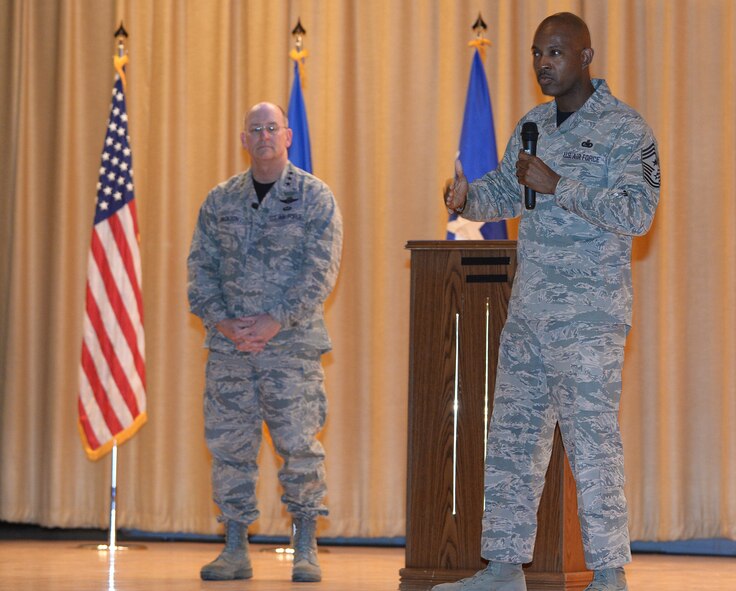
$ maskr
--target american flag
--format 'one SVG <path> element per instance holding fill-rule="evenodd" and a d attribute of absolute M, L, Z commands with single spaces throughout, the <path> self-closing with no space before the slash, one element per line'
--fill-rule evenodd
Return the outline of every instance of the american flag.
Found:
<path fill-rule="evenodd" d="M 107 131 L 101 158 L 94 222 L 88 261 L 85 310 L 78 403 L 79 427 L 86 453 L 90 459 L 98 459 L 110 451 L 115 443 L 120 444 L 133 436 L 146 420 L 145 361 L 140 256 L 133 179 L 132 161 L 124 91 L 126 55 L 115 59 L 116 74 Z"/>

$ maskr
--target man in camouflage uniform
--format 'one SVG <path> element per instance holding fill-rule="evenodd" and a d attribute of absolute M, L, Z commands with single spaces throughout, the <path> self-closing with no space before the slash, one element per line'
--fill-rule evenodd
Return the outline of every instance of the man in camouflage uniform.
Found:
<path fill-rule="evenodd" d="M 282 108 L 269 103 L 256 104 L 247 114 L 241 140 L 251 157 L 251 168 L 213 188 L 201 208 L 188 259 L 190 311 L 202 318 L 207 332 L 206 345 L 209 349 L 204 407 L 206 440 L 213 457 L 212 474 L 214 497 L 225 523 L 226 547 L 216 560 L 200 569 L 203 580 L 250 579 L 252 572 L 247 545 L 247 528 L 259 515 L 256 502 L 257 457 L 261 441 L 262 421 L 266 422 L 275 447 L 284 462 L 278 476 L 284 491 L 282 499 L 293 518 L 293 543 L 295 550 L 292 581 L 320 581 L 315 534 L 315 517 L 328 514 L 323 501 L 326 492 L 323 447 L 316 437 L 325 422 L 326 402 L 320 356 L 331 348 L 323 317 L 323 303 L 335 284 L 341 255 L 342 233 L 341 215 L 331 191 L 323 182 L 287 161 L 292 134 Z"/>
<path fill-rule="evenodd" d="M 537 525 L 536 516 L 551 452 L 555 422 L 559 423 L 576 484 L 586 564 L 595 574 L 588 591 L 627 590 L 623 566 L 631 561 L 624 490 L 623 453 L 618 421 L 624 341 L 631 323 L 632 292 L 631 271 L 631 237 L 644 234 L 650 228 L 659 197 L 659 169 L 655 137 L 641 117 L 632 109 L 612 96 L 604 80 L 591 80 L 588 68 L 593 57 L 587 25 L 574 14 L 560 13 L 543 20 L 536 32 L 532 49 L 534 68 L 543 93 L 556 99 L 532 109 L 518 124 L 499 167 L 469 186 L 457 161 L 455 178 L 445 192 L 446 207 L 472 220 L 489 220 L 521 216 L 518 244 L 518 265 L 506 322 L 501 337 L 493 414 L 489 433 L 486 469 L 486 509 L 483 522 L 482 555 L 490 561 L 487 569 L 466 580 L 434 587 L 438 591 L 525 591 L 522 563 L 531 562 Z M 538 157 L 523 153 L 519 134 L 523 123 L 533 121 L 539 126 Z M 522 211 L 522 184 L 538 192 L 536 208 Z"/>

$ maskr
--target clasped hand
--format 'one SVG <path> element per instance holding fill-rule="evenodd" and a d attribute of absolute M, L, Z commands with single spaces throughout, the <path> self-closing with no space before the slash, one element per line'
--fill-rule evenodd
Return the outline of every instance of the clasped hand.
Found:
<path fill-rule="evenodd" d="M 239 351 L 257 353 L 261 352 L 272 338 L 280 331 L 281 324 L 269 314 L 264 313 L 259 315 L 223 320 L 215 326 L 223 335 L 234 343 Z"/>

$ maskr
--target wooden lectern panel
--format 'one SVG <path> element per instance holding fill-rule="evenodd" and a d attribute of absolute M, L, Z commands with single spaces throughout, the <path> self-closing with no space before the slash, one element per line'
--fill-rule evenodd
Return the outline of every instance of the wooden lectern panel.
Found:
<path fill-rule="evenodd" d="M 500 333 L 504 323 L 516 266 L 516 249 L 513 241 L 419 241 L 407 243 L 411 253 L 411 299 L 407 499 L 406 566 L 401 571 L 401 589 L 427 589 L 440 582 L 456 580 L 484 567 L 480 554 L 481 523 L 484 499 L 484 465 L 486 434 L 492 405 Z M 533 562 L 526 567 L 528 589 L 583 589 L 591 577 L 584 567 L 576 508 L 574 483 L 557 433 L 539 516 L 539 529 Z"/>

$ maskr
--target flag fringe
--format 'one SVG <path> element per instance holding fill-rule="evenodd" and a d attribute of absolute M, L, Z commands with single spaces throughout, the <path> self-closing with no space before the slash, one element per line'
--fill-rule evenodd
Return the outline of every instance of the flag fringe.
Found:
<path fill-rule="evenodd" d="M 468 43 L 468 46 L 476 48 L 480 55 L 481 59 L 485 59 L 485 47 L 492 45 L 490 41 L 484 38 L 476 38 Z"/>
<path fill-rule="evenodd" d="M 297 63 L 298 67 L 299 74 L 300 80 L 300 84 L 303 91 L 306 87 L 306 76 L 304 60 L 308 57 L 308 53 L 306 49 L 300 50 L 292 49 L 289 54 L 290 58 Z"/>
<path fill-rule="evenodd" d="M 126 91 L 127 86 L 126 83 L 125 66 L 129 62 L 128 54 L 121 56 L 114 56 L 114 67 L 121 79 L 124 91 Z"/>
<path fill-rule="evenodd" d="M 84 448 L 87 455 L 88 459 L 95 461 L 103 457 L 111 451 L 115 442 L 120 446 L 135 435 L 138 430 L 147 422 L 147 413 L 144 411 L 138 415 L 130 425 L 111 439 L 96 449 L 94 449 L 90 446 L 85 434 L 81 421 L 78 421 L 78 427 Z"/>

